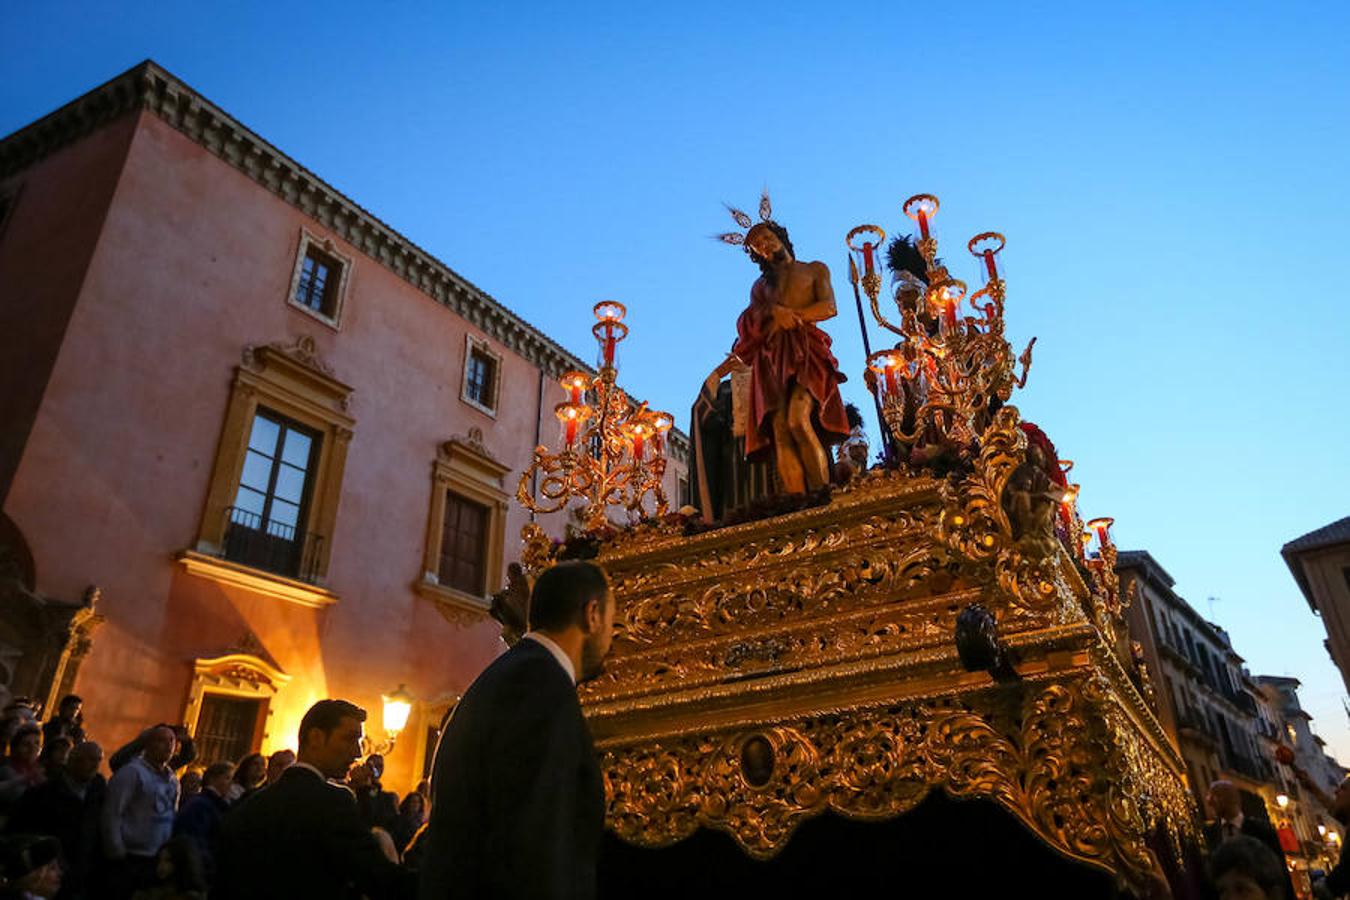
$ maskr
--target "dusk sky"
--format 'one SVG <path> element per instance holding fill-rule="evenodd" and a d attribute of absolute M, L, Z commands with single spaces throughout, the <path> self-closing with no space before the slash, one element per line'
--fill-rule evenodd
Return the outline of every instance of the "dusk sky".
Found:
<path fill-rule="evenodd" d="M 44 3 L 14 1 L 0 8 L 0 133 L 7 134 L 149 57 L 578 355 L 593 359 L 590 307 L 603 298 L 627 303 L 632 334 L 621 350 L 622 382 L 684 423 L 699 384 L 727 351 L 756 270 L 742 253 L 709 239 L 732 225 L 721 203 L 752 207 L 766 185 L 801 257 L 831 266 L 840 315 L 826 325 L 846 374 L 845 396 L 866 410 L 861 339 L 845 268 L 844 233 L 863 221 L 906 232 L 901 201 L 927 191 L 943 201 L 933 229 L 958 277 L 978 281 L 964 241 L 980 230 L 1005 232 L 1009 335 L 1017 349 L 1038 336 L 1029 386 L 1012 400 L 1075 462 L 1084 514 L 1115 516 L 1118 545 L 1152 552 L 1199 612 L 1225 626 L 1252 672 L 1297 676 L 1316 731 L 1350 764 L 1350 733 L 1341 678 L 1321 645 L 1325 635 L 1278 554 L 1284 542 L 1350 513 L 1349 319 L 1345 297 L 1350 198 L 1345 166 L 1350 140 L 1350 4 L 1139 4 L 1085 12 L 1082 4 L 582 4 L 364 4 L 278 5 Z"/>

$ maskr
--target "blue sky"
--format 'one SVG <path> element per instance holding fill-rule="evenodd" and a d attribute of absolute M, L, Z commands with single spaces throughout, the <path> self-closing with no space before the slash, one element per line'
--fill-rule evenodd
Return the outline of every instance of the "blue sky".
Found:
<path fill-rule="evenodd" d="M 844 272 L 843 233 L 863 221 L 904 228 L 899 203 L 920 190 L 943 199 L 935 230 L 949 259 L 962 259 L 965 238 L 992 227 L 1008 234 L 1009 330 L 1015 345 L 1039 336 L 1029 387 L 1014 400 L 1076 462 L 1085 513 L 1114 515 L 1119 545 L 1151 550 L 1200 612 L 1223 623 L 1254 672 L 1296 675 L 1319 732 L 1350 762 L 1343 684 L 1321 646 L 1324 635 L 1277 553 L 1283 542 L 1350 513 L 1345 387 L 1350 378 L 1350 322 L 1344 303 L 1350 199 L 1344 160 L 1350 141 L 1350 6 L 1342 4 L 1113 4 L 886 5 L 718 4 L 460 4 L 152 5 L 9 2 L 0 9 L 0 134 L 9 132 L 149 56 L 574 351 L 592 356 L 588 309 L 599 298 L 626 302 L 633 334 L 622 348 L 623 381 L 684 420 L 698 384 L 728 348 L 754 272 L 745 257 L 707 238 L 730 224 L 719 204 L 752 205 L 766 184 L 802 258 L 823 260 L 834 270 L 841 315 L 828 325 L 854 401 L 864 406 L 861 342 Z"/>

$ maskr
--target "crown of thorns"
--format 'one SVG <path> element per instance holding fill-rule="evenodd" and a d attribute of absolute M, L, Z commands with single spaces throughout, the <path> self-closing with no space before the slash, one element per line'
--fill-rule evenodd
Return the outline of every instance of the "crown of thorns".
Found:
<path fill-rule="evenodd" d="M 740 209 L 724 204 L 727 210 L 733 219 L 746 232 L 727 232 L 717 235 L 717 239 L 729 245 L 736 246 L 744 246 L 748 235 L 755 225 L 750 216 Z M 770 198 L 766 188 L 762 193 L 759 204 L 758 212 L 761 225 L 777 225 L 772 218 L 772 210 Z"/>

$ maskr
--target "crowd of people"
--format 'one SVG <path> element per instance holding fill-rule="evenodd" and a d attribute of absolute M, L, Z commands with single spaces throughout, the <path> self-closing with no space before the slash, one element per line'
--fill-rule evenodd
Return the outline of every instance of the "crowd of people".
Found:
<path fill-rule="evenodd" d="M 233 852 L 239 863 L 252 866 L 250 830 L 233 828 L 233 819 L 249 820 L 243 810 L 287 780 L 285 774 L 303 758 L 289 748 L 265 756 L 254 752 L 238 760 L 199 760 L 193 739 L 181 725 L 154 724 L 105 759 L 105 749 L 84 731 L 82 698 L 70 694 L 44 723 L 37 702 L 17 697 L 0 714 L 0 828 L 0 898 L 68 898 L 72 900 L 200 900 L 209 896 L 255 897 L 249 892 L 227 893 L 230 879 L 223 874 Z M 378 753 L 361 758 L 359 736 L 350 757 L 325 769 L 323 783 L 337 785 L 363 837 L 382 854 L 381 862 L 402 872 L 404 851 L 425 823 L 429 793 L 426 782 L 402 800 L 382 787 L 384 760 Z M 342 701 L 322 701 L 315 709 L 331 709 L 335 703 L 348 712 L 359 709 Z M 319 896 L 306 889 L 288 896 Z"/>
<path fill-rule="evenodd" d="M 154 724 L 107 758 L 108 777 L 103 776 L 104 749 L 84 732 L 81 698 L 67 695 L 44 723 L 36 704 L 20 698 L 0 712 L 0 819 L 0 898 L 87 898 L 95 900 L 291 900 L 296 898 L 594 900 L 605 800 L 599 765 L 574 687 L 599 673 L 612 638 L 614 606 L 603 571 L 590 562 L 562 562 L 539 576 L 530 597 L 530 631 L 477 678 L 444 726 L 431 779 L 400 800 L 383 787 L 384 759 L 378 754 L 363 755 L 365 710 L 343 699 L 320 699 L 302 718 L 295 748 L 229 760 L 199 760 L 192 738 L 181 725 Z M 1294 900 L 1296 894 L 1276 833 L 1266 821 L 1245 816 L 1236 787 L 1216 781 L 1209 793 L 1207 893 L 1223 900 Z M 1350 892 L 1350 865 L 1341 864 L 1314 885 L 1315 897 L 1335 897 Z M 1326 802 L 1335 814 L 1350 822 L 1349 779 Z M 1172 896 L 1160 878 L 1154 895 Z"/>

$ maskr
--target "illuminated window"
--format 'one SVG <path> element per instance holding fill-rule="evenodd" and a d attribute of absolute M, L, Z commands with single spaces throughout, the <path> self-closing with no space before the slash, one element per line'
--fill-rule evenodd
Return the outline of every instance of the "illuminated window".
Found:
<path fill-rule="evenodd" d="M 208 692 L 203 697 L 195 731 L 193 735 L 198 758 L 203 760 L 236 762 L 253 751 L 258 744 L 258 726 L 265 705 L 262 699 L 236 697 Z"/>
<path fill-rule="evenodd" d="M 225 558 L 291 577 L 299 576 L 305 541 L 318 535 L 307 535 L 303 523 L 312 484 L 312 473 L 320 442 L 318 434 L 269 410 L 259 408 L 254 417 L 234 505 L 230 508 L 225 537 Z"/>
<path fill-rule="evenodd" d="M 352 389 L 336 380 L 320 358 L 313 338 L 302 337 L 292 346 L 249 347 L 234 379 L 195 548 L 180 553 L 178 559 L 191 574 L 309 606 L 325 606 L 336 598 L 321 585 L 325 581 L 348 446 L 353 434 L 354 421 L 345 411 Z"/>
<path fill-rule="evenodd" d="M 485 341 L 469 336 L 466 341 L 466 351 L 461 398 L 468 404 L 489 415 L 495 416 L 499 395 L 501 358 Z"/>

